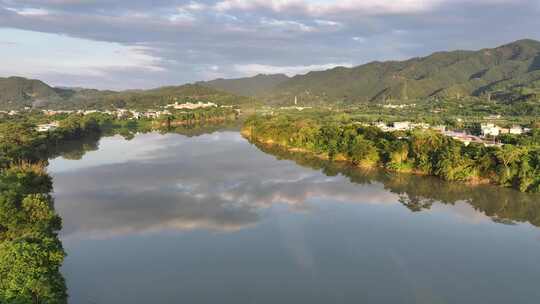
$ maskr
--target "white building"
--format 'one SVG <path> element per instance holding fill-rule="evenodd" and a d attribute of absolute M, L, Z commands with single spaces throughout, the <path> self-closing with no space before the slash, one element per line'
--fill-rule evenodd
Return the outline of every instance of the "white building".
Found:
<path fill-rule="evenodd" d="M 519 135 L 523 134 L 524 133 L 524 129 L 521 126 L 515 125 L 511 127 L 509 131 L 510 134 Z"/>
<path fill-rule="evenodd" d="M 307 109 L 311 109 L 313 107 L 304 107 L 296 106 L 293 106 L 289 107 L 280 107 L 280 110 L 293 110 L 302 111 Z"/>
<path fill-rule="evenodd" d="M 382 130 L 382 131 L 386 132 L 390 130 L 386 123 L 382 122 L 378 122 L 374 124 L 376 125 L 375 126 Z"/>
<path fill-rule="evenodd" d="M 159 116 L 157 111 L 147 111 L 141 114 L 141 116 L 146 118 L 151 119 L 157 118 Z"/>
<path fill-rule="evenodd" d="M 153 119 L 158 118 L 164 115 L 169 115 L 173 114 L 171 112 L 167 110 L 161 111 L 156 111 L 150 110 L 143 113 L 139 113 L 140 115 L 140 117 L 148 118 L 149 119 Z"/>
<path fill-rule="evenodd" d="M 416 104 L 386 104 L 388 105 L 383 105 L 383 108 L 396 109 L 402 109 L 410 107 L 416 107 Z"/>
<path fill-rule="evenodd" d="M 51 122 L 53 123 L 43 124 L 37 125 L 37 128 L 36 128 L 38 132 L 46 132 L 54 130 L 58 128 L 59 124 L 58 122 Z"/>
<path fill-rule="evenodd" d="M 415 123 L 410 125 L 410 129 L 413 129 L 417 128 L 422 129 L 429 129 L 431 126 L 429 124 L 425 123 Z"/>
<path fill-rule="evenodd" d="M 167 106 L 168 108 L 181 109 L 187 109 L 192 110 L 202 108 L 217 107 L 217 104 L 209 102 L 207 103 L 200 102 L 196 103 L 189 103 L 191 102 L 180 104 L 177 102 L 174 103 L 176 104 L 168 105 Z"/>
<path fill-rule="evenodd" d="M 75 112 L 76 111 L 60 110 L 42 110 L 43 114 L 47 116 L 51 116 L 59 114 L 71 114 Z"/>
<path fill-rule="evenodd" d="M 405 121 L 403 122 L 394 122 L 393 125 L 393 129 L 397 131 L 411 130 L 411 122 Z"/>
<path fill-rule="evenodd" d="M 483 136 L 499 136 L 501 132 L 501 128 L 492 123 L 488 123 L 486 124 L 482 124 L 481 127 L 481 131 Z"/>

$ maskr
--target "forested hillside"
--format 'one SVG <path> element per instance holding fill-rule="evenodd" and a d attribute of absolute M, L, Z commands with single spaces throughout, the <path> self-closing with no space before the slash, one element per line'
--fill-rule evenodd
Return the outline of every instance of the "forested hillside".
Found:
<path fill-rule="evenodd" d="M 522 40 L 492 49 L 485 49 L 477 51 L 456 51 L 435 53 L 426 57 L 400 61 L 374 62 L 352 68 L 339 67 L 329 70 L 296 76 L 276 87 L 271 97 L 275 100 L 291 100 L 294 95 L 302 96 L 304 100 L 315 100 L 355 102 L 376 102 L 390 99 L 403 100 L 432 97 L 461 97 L 466 96 L 509 97 L 513 94 L 523 98 L 537 98 L 540 87 L 540 42 L 532 40 Z"/>
<path fill-rule="evenodd" d="M 17 108 L 50 101 L 61 101 L 63 90 L 61 89 L 56 89 L 39 80 L 33 80 L 20 77 L 11 77 L 7 78 L 0 78 L 0 108 Z"/>
<path fill-rule="evenodd" d="M 238 104 L 245 104 L 254 102 L 252 98 L 239 96 L 200 85 L 193 84 L 164 87 L 148 90 L 131 90 L 118 92 L 106 90 L 59 88 L 54 88 L 39 80 L 35 80 L 18 77 L 11 77 L 7 78 L 0 78 L 0 110 L 14 110 L 26 107 L 59 109 L 85 109 L 118 108 L 127 107 L 144 109 L 176 102 L 212 102 L 225 105 Z"/>

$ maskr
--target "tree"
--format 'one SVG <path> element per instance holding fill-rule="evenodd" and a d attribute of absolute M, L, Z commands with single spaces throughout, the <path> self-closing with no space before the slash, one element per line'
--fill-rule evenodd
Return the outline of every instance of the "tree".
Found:
<path fill-rule="evenodd" d="M 57 238 L 46 237 L 41 239 L 24 239 L 0 243 L 0 303 L 31 303 L 58 304 L 67 303 L 67 298 L 65 282 L 59 270 L 64 258 L 64 253 L 60 243 Z"/>
<path fill-rule="evenodd" d="M 380 158 L 379 153 L 373 142 L 365 139 L 361 134 L 355 137 L 350 150 L 350 156 L 354 164 L 364 167 L 368 167 L 375 166 L 379 162 Z"/>
<path fill-rule="evenodd" d="M 446 146 L 438 153 L 435 168 L 435 174 L 449 181 L 468 181 L 473 177 L 477 176 L 477 170 L 474 161 L 462 154 L 462 150 L 460 145 L 454 144 Z"/>
<path fill-rule="evenodd" d="M 517 164 L 521 158 L 526 152 L 525 148 L 511 145 L 505 145 L 500 149 L 499 149 L 494 153 L 499 163 L 498 169 L 499 177 L 499 183 L 502 185 L 512 185 L 517 174 Z"/>
<path fill-rule="evenodd" d="M 415 130 L 417 131 L 413 131 L 410 137 L 412 155 L 414 158 L 416 163 L 416 167 L 424 172 L 428 173 L 432 173 L 433 167 L 433 158 L 437 151 L 437 150 L 441 148 L 445 142 L 445 138 L 441 134 L 431 131 Z"/>

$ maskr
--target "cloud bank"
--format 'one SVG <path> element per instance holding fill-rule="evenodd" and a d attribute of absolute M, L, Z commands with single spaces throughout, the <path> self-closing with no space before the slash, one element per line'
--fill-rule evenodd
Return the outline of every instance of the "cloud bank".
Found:
<path fill-rule="evenodd" d="M 261 73 L 281 72 L 290 75 L 342 65 L 356 65 L 375 60 L 400 59 L 428 54 L 434 51 L 454 49 L 476 49 L 494 46 L 522 38 L 540 39 L 538 32 L 540 5 L 537 0 L 406 0 L 402 1 L 384 0 L 363 1 L 359 0 L 330 1 L 326 0 L 164 0 L 149 1 L 139 0 L 0 0 L 0 13 L 1 43 L 0 56 L 3 68 L 0 72 L 2 76 L 17 74 L 29 77 L 39 77 L 56 85 L 79 85 L 103 88 L 142 88 L 204 80 L 219 77 L 241 77 Z M 46 65 L 29 63 L 29 59 L 47 61 Z"/>

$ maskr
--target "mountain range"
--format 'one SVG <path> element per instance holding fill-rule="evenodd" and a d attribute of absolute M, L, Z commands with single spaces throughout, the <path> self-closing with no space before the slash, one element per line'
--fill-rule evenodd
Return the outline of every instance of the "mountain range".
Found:
<path fill-rule="evenodd" d="M 253 98 L 241 96 L 199 85 L 191 84 L 164 87 L 148 90 L 138 90 L 116 91 L 76 88 L 58 88 L 52 87 L 41 81 L 19 77 L 0 78 L 0 110 L 6 110 L 21 109 L 25 107 L 57 109 L 89 109 L 122 108 L 126 107 L 133 108 L 147 109 L 177 102 L 193 102 L 204 101 L 225 105 L 255 103 Z"/>
<path fill-rule="evenodd" d="M 313 72 L 286 79 L 280 76 L 279 80 L 255 95 L 268 101 L 290 101 L 296 96 L 304 100 L 318 101 L 369 102 L 378 102 L 390 99 L 403 100 L 434 97 L 449 98 L 468 96 L 479 96 L 523 88 L 537 90 L 540 86 L 540 42 L 533 40 L 520 40 L 497 48 L 474 51 L 464 51 L 438 52 L 425 57 L 420 57 L 402 61 L 373 62 L 351 68 L 339 67 L 330 70 Z M 205 85 L 238 94 L 247 93 L 237 88 L 252 86 L 255 80 L 260 79 L 263 87 L 273 75 L 268 75 L 264 77 L 258 76 L 252 78 L 203 83 Z"/>
<path fill-rule="evenodd" d="M 494 48 L 475 51 L 462 51 L 438 52 L 425 57 L 418 57 L 403 61 L 373 62 L 351 68 L 339 67 L 324 71 L 318 71 L 292 77 L 281 74 L 271 75 L 259 75 L 252 77 L 236 79 L 219 79 L 180 86 L 166 87 L 149 90 L 136 90 L 119 92 L 84 89 L 54 88 L 41 81 L 18 77 L 0 78 L 0 108 L 19 108 L 23 106 L 85 107 L 100 106 L 147 106 L 158 105 L 177 100 L 206 100 L 229 104 L 254 102 L 255 98 L 268 104 L 290 103 L 296 98 L 305 103 L 332 102 L 357 103 L 362 102 L 380 102 L 390 100 L 408 100 L 428 98 L 458 98 L 466 96 L 503 96 L 509 92 L 519 91 L 528 96 L 540 97 L 540 41 L 525 39 Z"/>

